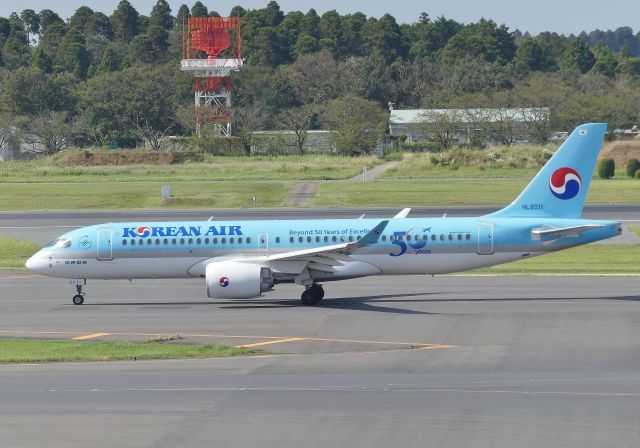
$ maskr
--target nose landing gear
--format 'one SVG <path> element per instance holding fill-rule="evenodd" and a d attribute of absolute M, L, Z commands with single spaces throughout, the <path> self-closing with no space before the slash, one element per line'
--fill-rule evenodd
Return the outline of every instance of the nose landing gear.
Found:
<path fill-rule="evenodd" d="M 73 305 L 83 305 L 84 301 L 85 292 L 83 292 L 83 288 L 86 284 L 86 279 L 74 279 L 70 280 L 70 284 L 76 287 L 77 294 L 73 296 L 72 301 Z"/>
<path fill-rule="evenodd" d="M 317 284 L 318 283 L 314 283 L 304 291 L 301 296 L 301 300 L 304 305 L 310 306 L 314 306 L 318 304 L 322 300 L 324 296 L 324 290 L 321 285 Z"/>

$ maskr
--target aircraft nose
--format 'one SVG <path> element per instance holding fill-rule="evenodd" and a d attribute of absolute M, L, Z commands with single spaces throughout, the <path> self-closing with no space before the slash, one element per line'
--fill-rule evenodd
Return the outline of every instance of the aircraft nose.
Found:
<path fill-rule="evenodd" d="M 49 267 L 49 263 L 47 259 L 39 253 L 36 254 L 29 258 L 25 263 L 25 267 L 30 271 L 37 273 L 46 273 Z"/>

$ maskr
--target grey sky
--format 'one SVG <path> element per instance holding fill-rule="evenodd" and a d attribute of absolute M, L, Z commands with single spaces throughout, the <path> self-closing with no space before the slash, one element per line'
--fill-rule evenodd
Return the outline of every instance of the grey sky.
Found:
<path fill-rule="evenodd" d="M 640 1 L 634 0 L 537 0 L 529 1 L 507 0 L 403 0 L 390 1 L 369 0 L 279 0 L 279 6 L 286 12 L 292 10 L 306 11 L 313 6 L 319 14 L 335 8 L 340 14 L 360 11 L 370 16 L 379 17 L 387 12 L 393 15 L 401 23 L 412 23 L 418 20 L 420 12 L 425 11 L 433 18 L 443 15 L 448 18 L 466 23 L 476 21 L 482 17 L 489 18 L 499 23 L 505 23 L 509 28 L 536 33 L 543 31 L 554 31 L 565 34 L 578 33 L 583 30 L 590 31 L 598 28 L 604 30 L 630 25 L 637 33 L 640 29 Z M 46 8 L 52 9 L 66 19 L 80 6 L 85 5 L 109 15 L 115 8 L 120 0 L 23 0 L 19 2 L 0 0 L 0 16 L 6 17 L 13 11 L 27 8 L 39 11 Z M 216 10 L 222 15 L 227 14 L 234 5 L 238 4 L 248 9 L 265 7 L 269 0 L 206 0 L 202 2 L 210 9 Z M 128 0 L 140 13 L 148 15 L 156 0 Z M 185 3 L 190 6 L 197 0 L 168 0 L 175 14 L 180 4 Z"/>

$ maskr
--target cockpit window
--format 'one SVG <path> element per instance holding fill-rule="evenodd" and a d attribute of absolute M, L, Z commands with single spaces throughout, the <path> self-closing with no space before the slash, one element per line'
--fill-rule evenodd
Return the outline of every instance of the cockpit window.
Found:
<path fill-rule="evenodd" d="M 71 240 L 66 238 L 59 238 L 52 241 L 45 246 L 45 248 L 52 247 L 61 248 L 65 248 L 70 247 L 71 243 Z"/>

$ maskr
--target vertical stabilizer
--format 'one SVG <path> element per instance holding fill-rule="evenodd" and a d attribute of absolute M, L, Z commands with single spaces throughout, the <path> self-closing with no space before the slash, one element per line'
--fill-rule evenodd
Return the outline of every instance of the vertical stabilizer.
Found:
<path fill-rule="evenodd" d="M 604 122 L 579 125 L 521 193 L 513 203 L 489 216 L 494 217 L 539 217 L 580 218 L 595 167 L 596 161 L 602 145 L 607 126 Z"/>

